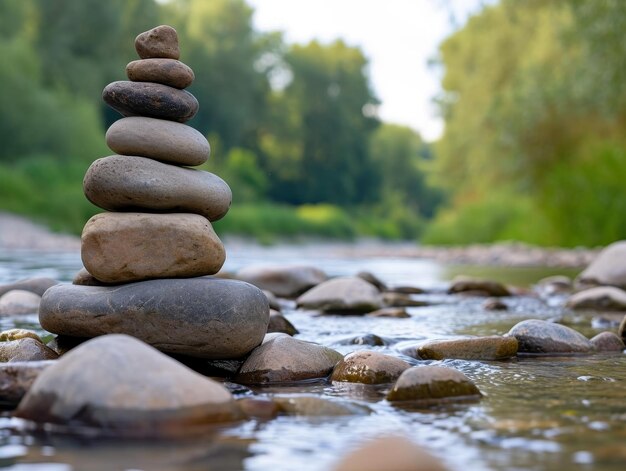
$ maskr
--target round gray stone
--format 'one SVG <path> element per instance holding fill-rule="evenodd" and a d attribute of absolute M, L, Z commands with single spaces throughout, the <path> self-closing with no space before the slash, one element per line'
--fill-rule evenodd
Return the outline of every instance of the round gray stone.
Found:
<path fill-rule="evenodd" d="M 195 77 L 192 69 L 180 61 L 172 59 L 156 58 L 131 61 L 126 67 L 126 73 L 129 80 L 134 81 L 159 83 L 180 89 L 183 89 L 191 85 Z"/>
<path fill-rule="evenodd" d="M 590 285 L 610 285 L 626 289 L 626 241 L 618 241 L 604 248 L 592 262 L 577 278 L 578 283 Z"/>
<path fill-rule="evenodd" d="M 302 308 L 309 309 L 318 309 L 323 311 L 332 312 L 364 313 L 376 310 L 383 307 L 383 300 L 381 295 L 376 287 L 359 277 L 341 277 L 329 280 L 318 285 L 301 295 L 297 300 L 297 305 Z"/>
<path fill-rule="evenodd" d="M 37 313 L 41 296 L 30 291 L 19 289 L 13 289 L 0 296 L 0 315 L 16 315 Z"/>
<path fill-rule="evenodd" d="M 314 286 L 327 280 L 327 275 L 321 270 L 315 267 L 302 265 L 252 265 L 241 268 L 236 274 L 235 278 L 248 282 L 260 288 L 271 292 L 277 296 L 289 298 L 299 295 Z"/>
<path fill-rule="evenodd" d="M 153 280 L 110 287 L 59 285 L 49 290 L 43 298 L 39 316 L 42 327 L 49 332 L 76 337 L 94 337 L 112 333 L 122 333 L 134 336 L 165 352 L 211 359 L 228 359 L 242 357 L 262 343 L 269 320 L 269 306 L 263 293 L 255 287 L 239 281 L 204 278 Z"/>
<path fill-rule="evenodd" d="M 590 341 L 580 333 L 566 326 L 536 319 L 528 319 L 517 324 L 509 331 L 508 335 L 514 337 L 518 340 L 518 354 L 579 354 L 592 352 L 594 348 Z"/>
<path fill-rule="evenodd" d="M 198 111 L 199 105 L 196 99 L 191 93 L 161 84 L 150 82 L 117 81 L 111 83 L 104 88 L 102 98 L 108 105 L 124 116 L 144 116 L 175 121 L 183 123 L 193 118 Z"/>
<path fill-rule="evenodd" d="M 218 220 L 226 214 L 231 204 L 232 194 L 228 185 L 219 177 L 209 172 L 165 164 L 145 157 L 118 155 L 100 158 L 93 162 L 85 174 L 83 185 L 85 196 L 95 205 L 110 211 L 125 211 L 184 213 L 193 213 L 201 215 L 211 221 Z"/>
<path fill-rule="evenodd" d="M 29 291 L 40 296 L 50 287 L 59 283 L 59 281 L 50 278 L 42 277 L 36 277 L 16 281 L 11 283 L 0 285 L 0 296 L 11 290 L 20 290 Z"/>
<path fill-rule="evenodd" d="M 197 166 L 206 162 L 210 154 L 210 145 L 206 138 L 198 131 L 190 126 L 172 121 L 158 119 L 146 117 L 127 117 L 114 122 L 107 131 L 106 136 L 107 145 L 116 153 L 126 155 L 147 157 L 164 162 L 180 165 Z"/>
<path fill-rule="evenodd" d="M 0 362 L 13 362 L 32 361 L 53 360 L 58 357 L 57 353 L 50 349 L 39 340 L 30 337 L 26 337 L 10 341 L 0 342 Z"/>
<path fill-rule="evenodd" d="M 101 213 L 92 217 L 84 227 L 81 240 L 81 258 L 86 269 L 98 280 L 105 283 L 119 283 L 159 278 L 193 277 L 217 273 L 225 261 L 225 249 L 208 220 L 200 215 L 192 214 Z"/>
<path fill-rule="evenodd" d="M 573 309 L 590 309 L 597 310 L 620 311 L 626 310 L 626 291 L 616 287 L 610 286 L 598 286 L 581 291 L 571 296 L 567 301 L 566 305 Z"/>

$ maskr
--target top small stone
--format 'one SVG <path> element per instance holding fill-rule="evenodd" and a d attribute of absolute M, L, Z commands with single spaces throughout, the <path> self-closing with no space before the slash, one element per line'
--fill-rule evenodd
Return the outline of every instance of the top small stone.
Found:
<path fill-rule="evenodd" d="M 138 35 L 135 40 L 135 48 L 138 54 L 141 59 L 158 58 L 162 58 L 179 59 L 180 54 L 177 33 L 175 29 L 167 25 L 161 25 Z"/>

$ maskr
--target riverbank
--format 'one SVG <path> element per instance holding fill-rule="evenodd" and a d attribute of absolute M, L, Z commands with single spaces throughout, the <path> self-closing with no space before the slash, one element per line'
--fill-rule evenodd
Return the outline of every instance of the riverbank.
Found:
<path fill-rule="evenodd" d="M 340 242 L 316 239 L 304 241 L 298 244 L 291 241 L 284 244 L 297 245 L 303 250 L 320 251 L 337 256 L 355 258 L 364 257 L 415 258 L 433 260 L 445 264 L 527 267 L 552 267 L 577 268 L 586 266 L 597 254 L 599 249 L 578 248 L 574 249 L 550 248 L 537 247 L 519 243 L 479 244 L 460 247 L 444 247 L 420 246 L 412 242 L 385 242 L 374 240 L 361 240 L 353 242 Z M 7 213 L 0 213 L 0 251 L 23 250 L 48 251 L 78 251 L 80 247 L 80 238 L 72 235 L 58 234 L 25 218 Z M 246 246 L 263 247 L 258 242 L 243 238 L 225 236 L 224 241 L 226 246 L 235 250 L 245 250 Z"/>

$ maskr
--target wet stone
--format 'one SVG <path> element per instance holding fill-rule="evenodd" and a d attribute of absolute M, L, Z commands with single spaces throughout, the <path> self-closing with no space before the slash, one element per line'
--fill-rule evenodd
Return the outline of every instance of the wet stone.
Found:
<path fill-rule="evenodd" d="M 37 377 L 47 368 L 54 364 L 57 360 L 49 360 L 45 361 L 27 361 L 6 363 L 0 364 L 0 405 L 16 406 L 30 388 Z"/>
<path fill-rule="evenodd" d="M 578 284 L 589 285 L 608 285 L 626 289 L 626 241 L 618 241 L 604 248 L 585 270 L 578 276 L 576 280 Z"/>
<path fill-rule="evenodd" d="M 381 384 L 394 382 L 400 376 L 402 372 L 411 367 L 410 364 L 398 358 L 373 351 L 358 351 L 347 355 L 336 365 L 331 376 L 331 381 L 336 382 L 344 382 L 370 384 Z"/>
<path fill-rule="evenodd" d="M 244 384 L 251 384 L 295 382 L 304 380 L 325 378 L 330 374 L 334 367 L 343 357 L 339 352 L 317 344 L 295 339 L 283 334 L 279 334 L 264 342 L 252 352 L 240 370 L 234 381 Z"/>
<path fill-rule="evenodd" d="M 301 295 L 297 300 L 298 307 L 308 309 L 316 309 L 328 312 L 337 313 L 366 313 L 379 309 L 383 307 L 383 301 L 379 291 L 375 286 L 358 277 L 342 277 L 329 280 L 318 285 Z"/>
<path fill-rule="evenodd" d="M 383 308 L 366 314 L 367 317 L 377 317 L 398 318 L 411 318 L 405 308 L 399 307 L 389 307 Z"/>
<path fill-rule="evenodd" d="M 6 284 L 0 285 L 0 297 L 6 293 L 13 290 L 19 290 L 28 291 L 38 295 L 42 296 L 45 291 L 52 286 L 59 284 L 59 281 L 51 278 L 43 277 L 36 277 L 34 278 L 29 278 Z"/>
<path fill-rule="evenodd" d="M 496 281 L 476 279 L 467 277 L 457 277 L 449 289 L 449 293 L 453 294 L 460 293 L 466 293 L 470 292 L 476 295 L 495 297 L 511 296 L 511 293 L 507 287 Z"/>
<path fill-rule="evenodd" d="M 87 342 L 69 352 L 40 374 L 19 405 L 15 416 L 40 423 L 53 423 L 69 425 L 84 425 L 101 429 L 103 433 L 114 435 L 149 436 L 186 434 L 193 433 L 194 428 L 207 424 L 236 420 L 240 415 L 233 397 L 222 385 L 193 371 L 135 338 L 123 335 L 108 335 Z"/>
<path fill-rule="evenodd" d="M 418 357 L 425 360 L 459 359 L 472 360 L 502 360 L 514 357 L 517 353 L 518 347 L 518 343 L 515 337 L 490 336 L 484 337 L 429 341 L 421 345 L 417 350 Z"/>
<path fill-rule="evenodd" d="M 498 298 L 489 298 L 484 301 L 482 305 L 483 309 L 491 311 L 504 311 L 508 309 L 508 306 Z"/>
<path fill-rule="evenodd" d="M 0 342 L 4 342 L 18 340 L 26 338 L 31 338 L 38 341 L 43 343 L 42 339 L 35 332 L 19 328 L 15 328 L 0 332 Z"/>
<path fill-rule="evenodd" d="M 125 155 L 146 157 L 160 161 L 177 165 L 197 166 L 206 162 L 210 154 L 210 145 L 204 135 L 190 126 L 173 121 L 137 116 L 121 118 L 113 123 L 106 132 L 106 142 L 110 149 L 119 154 Z"/>
<path fill-rule="evenodd" d="M 189 92 L 157 83 L 149 82 L 116 81 L 109 84 L 103 89 L 102 98 L 107 104 L 124 116 L 142 116 L 175 121 L 182 123 L 186 122 L 193 118 L 198 111 L 199 105 L 195 97 Z"/>
<path fill-rule="evenodd" d="M 482 395 L 476 386 L 469 378 L 459 371 L 449 368 L 438 366 L 423 366 L 409 368 L 403 372 L 387 395 L 387 399 L 392 402 L 401 401 L 409 401 L 429 403 L 445 402 L 452 400 L 479 399 Z"/>
<path fill-rule="evenodd" d="M 59 356 L 53 350 L 49 348 L 40 341 L 30 337 L 26 337 L 10 341 L 0 342 L 0 362 L 17 362 L 32 361 L 53 360 Z"/>
<path fill-rule="evenodd" d="M 626 291 L 612 286 L 595 287 L 581 291 L 571 296 L 565 304 L 572 309 L 587 309 L 617 311 L 622 311 L 626 310 Z"/>
<path fill-rule="evenodd" d="M 272 401 L 277 405 L 278 411 L 285 414 L 297 416 L 328 417 L 356 415 L 362 415 L 370 413 L 370 409 L 362 405 L 346 401 L 332 400 L 316 396 L 306 395 L 295 395 L 293 396 L 275 396 Z"/>
<path fill-rule="evenodd" d="M 247 354 L 260 344 L 267 329 L 269 310 L 266 298 L 256 287 L 239 281 L 204 278 L 160 279 L 109 287 L 59 285 L 50 289 L 43 297 L 40 313 L 40 323 L 45 330 L 61 335 L 76 337 L 94 337 L 112 333 L 122 333 L 134 336 L 165 352 L 209 359 L 237 359 Z"/>
<path fill-rule="evenodd" d="M 326 274 L 321 270 L 315 267 L 299 265 L 253 265 L 241 269 L 236 273 L 235 277 L 243 281 L 253 284 L 261 289 L 269 291 L 280 297 L 291 298 L 299 295 L 305 291 L 327 280 Z"/>
<path fill-rule="evenodd" d="M 223 245 L 215 233 L 209 221 L 202 216 L 191 214 L 102 213 L 92 217 L 84 227 L 81 242 L 81 258 L 86 269 L 98 280 L 107 283 L 119 283 L 145 280 L 155 278 L 193 277 L 217 273 L 225 261 L 225 251 Z"/>
<path fill-rule="evenodd" d="M 384 292 L 382 295 L 384 304 L 390 307 L 421 307 L 428 306 L 430 303 L 423 301 L 414 299 L 408 294 L 396 292 Z"/>
<path fill-rule="evenodd" d="M 229 186 L 218 176 L 206 171 L 174 166 L 143 157 L 119 155 L 113 155 L 95 160 L 86 172 L 83 183 L 84 195 L 95 205 L 108 211 L 143 212 L 193 213 L 203 216 L 212 222 L 222 218 L 230 208 L 232 196 Z"/>
<path fill-rule="evenodd" d="M 161 25 L 138 35 L 135 40 L 135 49 L 140 58 L 144 59 L 153 58 L 162 58 L 179 59 L 180 55 L 178 40 L 178 36 L 176 30 L 170 26 L 166 25 Z"/>
<path fill-rule="evenodd" d="M 192 69 L 183 63 L 174 59 L 154 58 L 131 61 L 126 67 L 126 73 L 129 80 L 133 81 L 158 83 L 180 89 L 183 89 L 191 85 L 195 77 Z"/>
<path fill-rule="evenodd" d="M 272 310 L 270 314 L 269 322 L 267 332 L 270 333 L 277 332 L 284 333 L 291 336 L 295 335 L 299 332 L 293 324 L 284 316 L 280 313 Z"/>
<path fill-rule="evenodd" d="M 13 289 L 0 296 L 0 315 L 17 315 L 37 313 L 41 297 L 37 294 L 21 289 Z"/>
<path fill-rule="evenodd" d="M 621 351 L 626 349 L 626 347 L 622 339 L 618 335 L 613 332 L 607 331 L 600 333 L 590 339 L 590 341 L 598 352 L 610 352 Z"/>
<path fill-rule="evenodd" d="M 593 346 L 587 338 L 578 332 L 566 326 L 541 320 L 531 319 L 520 322 L 509 331 L 508 335 L 517 338 L 519 345 L 518 350 L 518 354 L 578 354 L 589 353 L 593 350 Z"/>

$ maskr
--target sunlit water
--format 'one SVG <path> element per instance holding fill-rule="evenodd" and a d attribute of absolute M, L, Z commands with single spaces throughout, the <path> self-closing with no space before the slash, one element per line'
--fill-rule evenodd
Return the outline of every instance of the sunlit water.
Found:
<path fill-rule="evenodd" d="M 0 468 L 25 471 L 116 470 L 327 470 L 341 456 L 367 439 L 384 434 L 403 434 L 441 458 L 453 470 L 626 470 L 626 357 L 625 353 L 564 357 L 528 358 L 499 362 L 449 360 L 437 363 L 460 369 L 476 383 L 485 396 L 480 402 L 420 410 L 403 410 L 383 400 L 387 389 L 319 383 L 285 387 L 243 389 L 239 394 L 277 395 L 312 394 L 332 400 L 366 406 L 370 413 L 337 417 L 282 416 L 268 421 L 253 420 L 213 430 L 210 434 L 189 440 L 157 442 L 124 441 L 29 433 L 9 413 L 0 422 Z M 444 267 L 432 262 L 405 258 L 361 258 L 342 248 L 320 246 L 266 248 L 236 244 L 228 249 L 227 271 L 254 263 L 303 263 L 318 266 L 334 277 L 369 270 L 390 285 L 409 285 L 429 288 L 430 294 L 415 296 L 433 305 L 409 309 L 410 319 L 386 319 L 351 316 L 317 316 L 309 312 L 297 311 L 286 301 L 283 312 L 300 331 L 298 337 L 332 347 L 344 354 L 361 349 L 373 349 L 418 363 L 400 353 L 401 347 L 417 340 L 465 335 L 505 334 L 515 323 L 528 318 L 555 320 L 571 325 L 589 336 L 606 329 L 615 329 L 616 316 L 603 316 L 592 312 L 575 314 L 562 308 L 559 299 L 548 301 L 532 296 L 505 298 L 509 311 L 484 311 L 481 299 L 447 296 L 444 289 L 449 278 L 460 273 L 479 274 L 524 287 L 557 270 L 499 269 Z M 0 255 L 0 283 L 33 276 L 46 276 L 68 282 L 81 265 L 78 253 L 40 254 L 23 252 Z M 35 315 L 0 319 L 2 329 L 21 326 L 41 331 Z M 371 333 L 383 339 L 383 345 L 373 346 L 358 344 Z"/>

